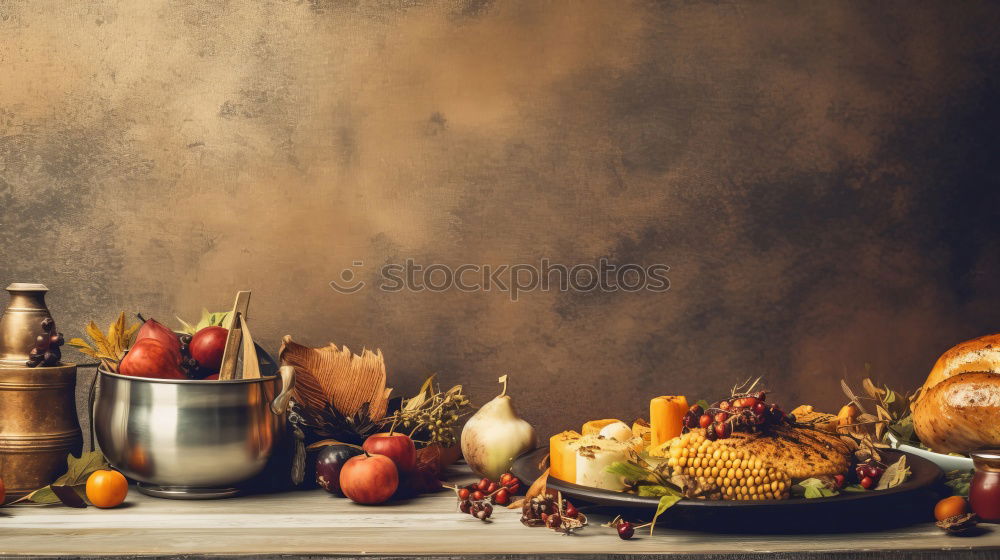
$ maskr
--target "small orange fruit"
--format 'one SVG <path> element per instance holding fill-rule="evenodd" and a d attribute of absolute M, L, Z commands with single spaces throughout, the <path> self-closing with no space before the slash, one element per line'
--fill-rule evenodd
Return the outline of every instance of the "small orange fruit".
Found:
<path fill-rule="evenodd" d="M 111 508 L 120 505 L 128 494 L 128 483 L 126 479 L 120 472 L 113 470 L 97 470 L 90 475 L 86 483 L 86 496 L 93 505 L 99 508 Z"/>
<path fill-rule="evenodd" d="M 967 513 L 968 509 L 967 503 L 964 497 L 960 496 L 952 496 L 941 500 L 937 503 L 934 509 L 934 515 L 937 521 L 941 521 L 950 517 Z"/>

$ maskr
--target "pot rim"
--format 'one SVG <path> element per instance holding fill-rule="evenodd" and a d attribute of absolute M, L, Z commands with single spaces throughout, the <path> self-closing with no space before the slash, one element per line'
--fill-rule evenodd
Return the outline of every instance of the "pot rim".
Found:
<path fill-rule="evenodd" d="M 276 375 L 262 376 L 260 378 L 244 379 L 220 380 L 212 380 L 207 382 L 203 380 L 189 379 L 167 379 L 133 376 L 129 376 L 109 371 L 100 365 L 96 368 L 99 374 L 105 375 L 130 381 L 155 383 L 164 384 L 174 384 L 183 385 L 194 384 L 204 386 L 210 383 L 215 384 L 223 384 L 227 385 L 256 383 L 275 380 L 280 377 Z"/>

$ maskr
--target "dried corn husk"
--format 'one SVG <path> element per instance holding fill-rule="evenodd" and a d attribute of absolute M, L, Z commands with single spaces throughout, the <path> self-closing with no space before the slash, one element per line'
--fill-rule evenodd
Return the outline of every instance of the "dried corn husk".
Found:
<path fill-rule="evenodd" d="M 279 360 L 294 367 L 296 371 L 296 382 L 293 392 L 295 400 L 302 406 L 319 411 L 331 405 L 341 414 L 350 417 L 356 414 L 365 403 L 369 403 L 369 415 L 372 420 L 378 420 L 385 416 L 391 389 L 386 388 L 386 371 L 382 353 L 379 349 L 374 352 L 364 349 L 360 355 L 354 354 L 346 347 L 341 348 L 333 343 L 325 347 L 311 348 L 293 342 L 290 335 L 286 335 L 279 350 Z"/>

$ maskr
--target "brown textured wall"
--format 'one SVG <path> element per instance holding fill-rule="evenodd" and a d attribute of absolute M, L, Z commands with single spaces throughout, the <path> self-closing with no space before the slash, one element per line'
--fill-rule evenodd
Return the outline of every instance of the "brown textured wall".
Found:
<path fill-rule="evenodd" d="M 653 394 L 717 395 L 739 379 L 763 374 L 784 403 L 838 404 L 837 379 L 860 376 L 867 362 L 881 378 L 903 387 L 919 385 L 938 353 L 962 339 L 997 330 L 998 225 L 997 98 L 999 6 L 990 3 L 840 2 L 490 2 L 192 1 L 0 2 L 0 239 L 4 280 L 42 281 L 55 291 L 49 299 L 63 330 L 74 336 L 90 317 L 105 323 L 121 308 L 165 319 L 228 306 L 237 288 L 253 288 L 253 330 L 272 350 L 285 332 L 302 341 L 383 348 L 394 387 L 410 393 L 428 371 L 468 384 L 477 400 L 489 398 L 497 374 L 512 373 L 512 391 L 526 416 L 547 433 L 592 417 L 640 415 Z M 336 293 L 326 284 L 359 259 L 369 280 L 378 264 L 410 257 L 424 263 L 598 262 L 669 264 L 669 293 L 532 293 L 513 303 L 502 293 Z"/>

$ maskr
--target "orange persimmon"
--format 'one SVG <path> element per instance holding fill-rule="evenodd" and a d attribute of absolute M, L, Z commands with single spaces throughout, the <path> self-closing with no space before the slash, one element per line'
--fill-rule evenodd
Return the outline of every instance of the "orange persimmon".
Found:
<path fill-rule="evenodd" d="M 111 508 L 122 504 L 128 492 L 128 483 L 126 479 L 120 472 L 113 470 L 97 470 L 90 475 L 86 483 L 86 494 L 89 501 L 98 508 Z"/>

